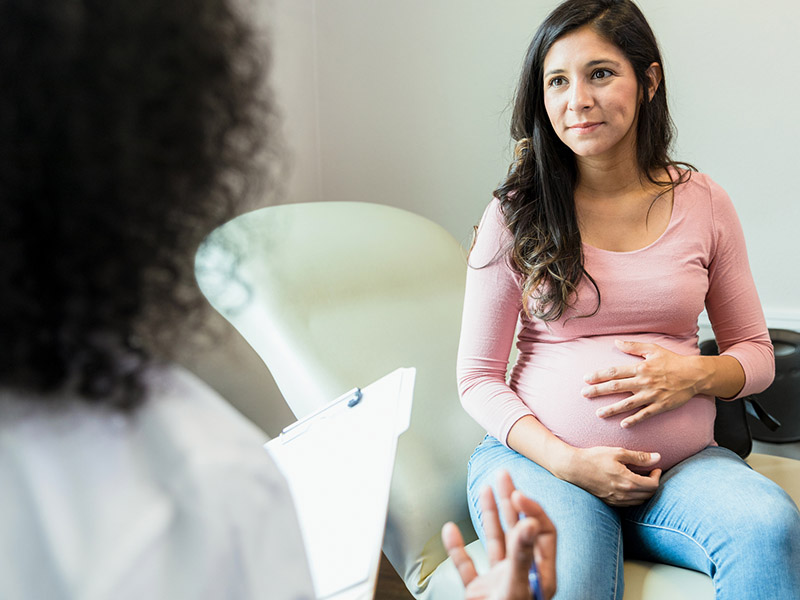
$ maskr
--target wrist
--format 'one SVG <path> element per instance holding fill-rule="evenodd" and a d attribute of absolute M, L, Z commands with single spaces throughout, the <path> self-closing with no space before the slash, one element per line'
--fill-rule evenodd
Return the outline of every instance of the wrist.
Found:
<path fill-rule="evenodd" d="M 580 455 L 582 450 L 572 446 L 560 440 L 556 439 L 547 452 L 550 457 L 550 463 L 547 468 L 554 476 L 565 481 L 572 482 L 575 473 L 581 463 Z"/>
<path fill-rule="evenodd" d="M 715 370 L 715 357 L 707 356 L 691 356 L 689 359 L 692 365 L 692 370 L 694 382 L 691 388 L 692 393 L 694 396 L 702 394 L 713 395 L 712 392 Z"/>

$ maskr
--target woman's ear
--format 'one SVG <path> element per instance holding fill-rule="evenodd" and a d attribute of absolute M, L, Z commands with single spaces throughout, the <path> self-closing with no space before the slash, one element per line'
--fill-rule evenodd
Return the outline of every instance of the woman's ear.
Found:
<path fill-rule="evenodd" d="M 656 62 L 654 62 L 647 68 L 646 73 L 649 81 L 647 90 L 648 94 L 648 100 L 652 100 L 662 80 L 662 68 L 660 64 Z"/>

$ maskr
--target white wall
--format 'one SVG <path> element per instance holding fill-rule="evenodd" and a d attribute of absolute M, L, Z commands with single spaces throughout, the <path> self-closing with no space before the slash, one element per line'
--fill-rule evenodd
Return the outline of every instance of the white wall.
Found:
<path fill-rule="evenodd" d="M 406 208 L 439 222 L 461 240 L 465 240 L 509 163 L 508 109 L 524 51 L 537 25 L 558 2 L 543 0 L 271 0 L 275 61 L 275 86 L 285 113 L 287 141 L 296 165 L 285 201 L 354 200 L 377 202 Z M 794 233 L 800 225 L 800 198 L 794 183 L 795 149 L 800 141 L 800 83 L 795 62 L 800 46 L 795 29 L 800 20 L 800 3 L 784 0 L 749 3 L 726 0 L 639 0 L 661 43 L 672 108 L 679 133 L 676 155 L 709 173 L 730 192 L 743 223 L 757 284 L 771 325 L 800 326 L 800 279 Z"/>

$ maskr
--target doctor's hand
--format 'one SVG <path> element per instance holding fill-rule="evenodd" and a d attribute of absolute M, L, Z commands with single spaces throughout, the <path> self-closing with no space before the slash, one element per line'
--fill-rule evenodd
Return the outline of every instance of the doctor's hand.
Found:
<path fill-rule="evenodd" d="M 679 408 L 699 393 L 698 384 L 709 376 L 704 367 L 704 357 L 679 355 L 656 344 L 618 341 L 616 347 L 627 354 L 643 357 L 643 362 L 600 370 L 586 375 L 585 380 L 588 385 L 581 391 L 585 398 L 594 398 L 606 395 L 628 392 L 629 396 L 620 401 L 597 410 L 597 417 L 605 418 L 640 409 L 622 420 L 620 426 L 626 428 L 661 413 Z"/>
<path fill-rule="evenodd" d="M 447 523 L 442 530 L 442 540 L 465 585 L 466 600 L 532 600 L 528 571 L 535 560 L 544 599 L 550 600 L 556 591 L 556 532 L 554 526 L 539 505 L 516 490 L 508 473 L 502 470 L 498 479 L 498 495 L 504 519 L 509 529 L 504 533 L 501 525 L 497 506 L 491 488 L 487 486 L 481 492 L 480 501 L 487 541 L 487 551 L 491 567 L 489 571 L 479 576 L 469 556 L 465 550 L 462 536 L 454 523 Z"/>

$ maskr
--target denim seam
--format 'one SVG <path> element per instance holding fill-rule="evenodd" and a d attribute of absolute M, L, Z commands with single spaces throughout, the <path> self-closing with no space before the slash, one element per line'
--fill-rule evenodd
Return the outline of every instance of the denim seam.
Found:
<path fill-rule="evenodd" d="M 614 575 L 614 587 L 613 596 L 614 600 L 618 599 L 617 598 L 619 581 L 619 571 L 620 549 L 622 546 L 622 531 L 621 526 L 618 531 L 618 543 L 617 548 Z"/>
<path fill-rule="evenodd" d="M 476 502 L 476 499 L 471 492 L 471 486 L 468 482 L 467 490 L 467 495 L 468 501 L 471 505 L 474 510 L 477 517 L 478 523 L 482 529 L 483 528 L 482 519 L 482 514 L 480 510 L 479 502 Z M 467 465 L 467 471 L 468 469 L 467 478 L 469 483 L 471 480 L 471 475 L 472 461 L 471 458 Z M 476 529 L 476 534 L 478 534 L 480 539 L 480 534 Z"/>
<path fill-rule="evenodd" d="M 482 513 L 479 508 L 479 504 L 475 502 L 473 498 L 471 496 L 469 499 L 470 503 L 471 503 L 476 515 L 480 526 L 483 528 L 482 517 Z"/>
<path fill-rule="evenodd" d="M 696 546 L 700 548 L 703 553 L 714 567 L 714 572 L 718 572 L 718 567 L 715 561 L 701 544 L 690 535 L 680 530 L 669 527 L 650 524 L 628 519 L 628 522 L 645 527 L 659 529 L 678 534 L 692 541 Z"/>

